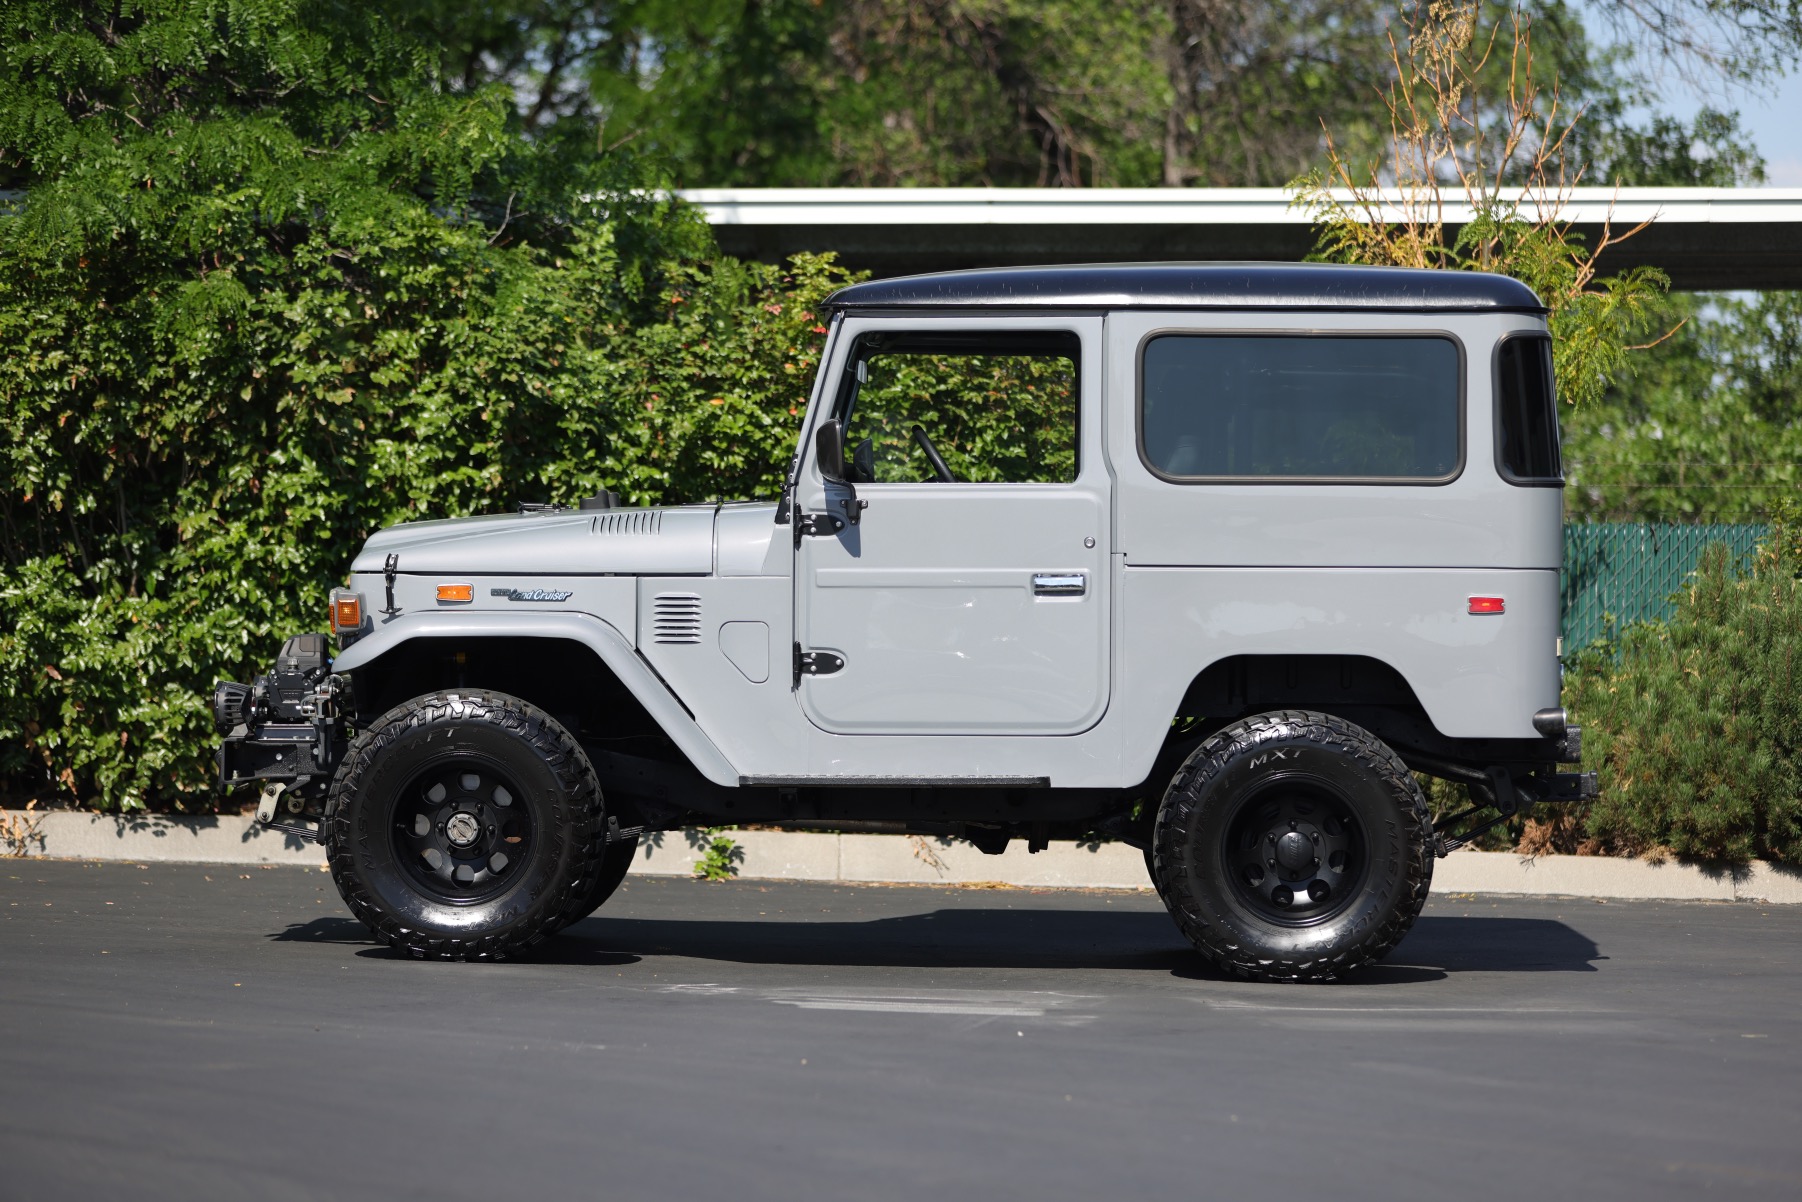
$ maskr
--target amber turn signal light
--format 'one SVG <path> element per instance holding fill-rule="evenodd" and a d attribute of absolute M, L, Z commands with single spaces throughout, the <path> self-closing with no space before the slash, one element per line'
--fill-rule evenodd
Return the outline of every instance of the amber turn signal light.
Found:
<path fill-rule="evenodd" d="M 1468 612 L 1473 615 L 1480 614 L 1501 614 L 1505 612 L 1505 605 L 1504 598 L 1497 596 L 1471 596 L 1468 600 Z"/>
<path fill-rule="evenodd" d="M 330 616 L 332 629 L 335 634 L 343 634 L 360 630 L 363 622 L 361 594 L 345 590 L 334 590 L 330 601 Z"/>
<path fill-rule="evenodd" d="M 471 602 L 473 598 L 473 585 L 465 583 L 460 584 L 441 584 L 437 586 L 436 597 L 439 602 Z"/>

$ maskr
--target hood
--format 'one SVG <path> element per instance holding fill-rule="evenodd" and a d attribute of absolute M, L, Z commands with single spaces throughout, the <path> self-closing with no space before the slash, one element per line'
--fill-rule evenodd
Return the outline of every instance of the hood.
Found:
<path fill-rule="evenodd" d="M 380 573 L 389 554 L 397 555 L 399 572 L 466 575 L 707 574 L 713 572 L 715 506 L 711 504 L 657 509 L 618 509 L 595 511 L 548 511 L 405 523 L 372 534 L 350 567 L 353 572 Z"/>

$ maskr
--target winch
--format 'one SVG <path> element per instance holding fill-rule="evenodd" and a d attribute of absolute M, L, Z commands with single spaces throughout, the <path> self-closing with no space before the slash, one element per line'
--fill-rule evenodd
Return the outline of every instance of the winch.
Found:
<path fill-rule="evenodd" d="M 269 673 L 257 677 L 250 685 L 222 680 L 214 687 L 213 706 L 215 726 L 223 738 L 217 759 L 221 785 L 226 791 L 244 783 L 261 783 L 257 820 L 271 828 L 317 840 L 322 837 L 326 791 L 343 751 L 342 700 L 348 686 L 344 678 L 331 674 L 328 635 L 315 633 L 289 637 Z"/>

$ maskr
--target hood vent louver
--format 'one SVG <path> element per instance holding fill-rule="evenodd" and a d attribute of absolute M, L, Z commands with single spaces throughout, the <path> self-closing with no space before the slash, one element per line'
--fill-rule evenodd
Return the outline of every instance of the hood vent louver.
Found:
<path fill-rule="evenodd" d="M 594 518 L 591 524 L 591 532 L 597 535 L 656 535 L 660 533 L 663 512 L 656 510 L 627 510 L 603 514 Z"/>
<path fill-rule="evenodd" d="M 652 608 L 652 636 L 654 642 L 662 644 L 699 644 L 702 640 L 702 603 L 699 595 L 685 592 L 669 592 L 655 595 Z"/>

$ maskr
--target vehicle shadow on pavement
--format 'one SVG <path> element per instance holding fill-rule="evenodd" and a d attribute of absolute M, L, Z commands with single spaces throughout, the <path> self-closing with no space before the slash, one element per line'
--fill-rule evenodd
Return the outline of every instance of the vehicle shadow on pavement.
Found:
<path fill-rule="evenodd" d="M 648 960 L 671 957 L 744 963 L 858 967 L 1078 968 L 1153 971 L 1200 979 L 1222 979 L 1222 974 L 1196 956 L 1162 913 L 1071 910 L 990 910 L 961 908 L 864 922 L 681 920 L 595 917 L 573 926 L 544 946 L 580 942 Z M 1429 917 L 1421 919 L 1388 961 L 1347 977 L 1347 984 L 1397 984 L 1440 979 L 1454 972 L 1596 971 L 1594 962 L 1603 959 L 1594 941 L 1559 920 L 1508 917 Z"/>
<path fill-rule="evenodd" d="M 352 918 L 340 917 L 320 917 L 303 924 L 294 924 L 267 937 L 270 941 L 344 945 L 360 947 L 359 956 L 382 959 L 411 960 L 408 955 L 377 943 L 363 924 Z M 602 966 L 620 966 L 638 962 L 640 957 L 630 953 L 615 952 L 590 944 L 573 941 L 552 939 L 534 949 L 522 962 Z"/>
<path fill-rule="evenodd" d="M 561 932 L 516 961 L 525 964 L 615 966 L 673 958 L 753 964 L 845 967 L 1139 970 L 1198 980 L 1223 980 L 1226 976 L 1192 952 L 1163 913 L 1078 910 L 998 910 L 957 908 L 856 922 L 799 919 L 766 921 L 590 917 Z M 1467 972 L 1593 972 L 1604 957 L 1593 940 L 1561 921 L 1540 918 L 1423 916 L 1388 960 L 1347 976 L 1345 985 L 1424 983 Z M 268 936 L 272 941 L 360 945 L 359 957 L 409 959 L 374 942 L 362 924 L 348 917 L 321 917 Z"/>

